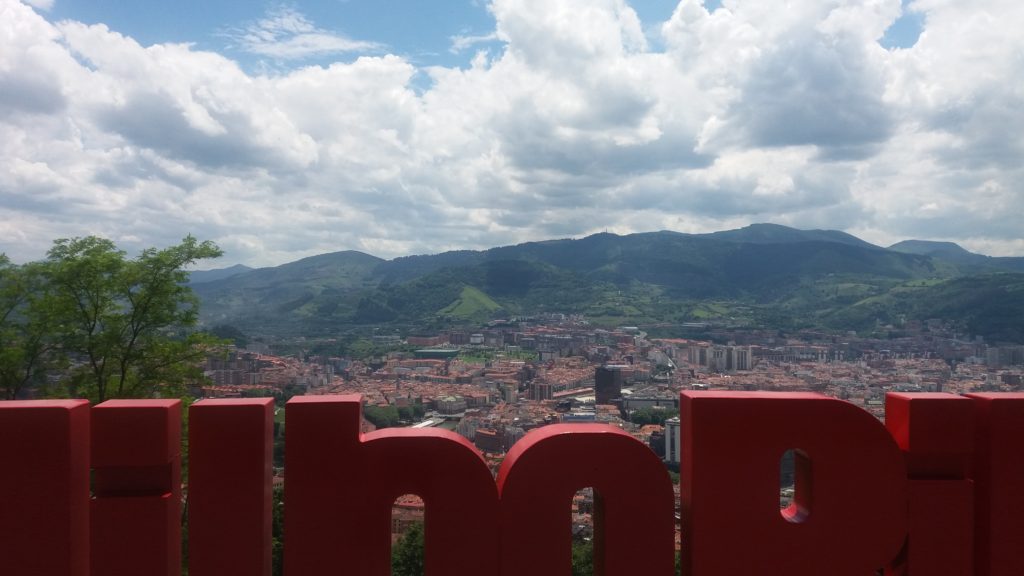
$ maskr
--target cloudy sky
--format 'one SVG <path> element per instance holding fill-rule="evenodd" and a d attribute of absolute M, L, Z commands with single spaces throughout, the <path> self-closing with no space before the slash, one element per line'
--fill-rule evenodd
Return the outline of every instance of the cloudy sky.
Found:
<path fill-rule="evenodd" d="M 302 0 L 282 4 L 243 1 L 0 0 L 0 249 L 18 263 L 42 257 L 54 238 L 101 234 L 129 251 L 175 243 L 187 234 L 216 241 L 227 253 L 218 264 L 274 265 L 317 253 L 354 249 L 385 257 L 611 232 L 670 230 L 704 233 L 759 222 L 844 230 L 883 246 L 907 238 L 946 239 L 991 255 L 1024 255 L 1024 3 L 1014 0 L 681 0 L 444 0 Z"/>

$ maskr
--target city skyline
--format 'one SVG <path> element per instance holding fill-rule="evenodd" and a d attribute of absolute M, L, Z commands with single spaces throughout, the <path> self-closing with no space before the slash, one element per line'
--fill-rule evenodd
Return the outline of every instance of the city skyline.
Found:
<path fill-rule="evenodd" d="M 1024 114 L 1012 78 L 1019 76 L 1023 7 L 1013 2 L 795 2 L 785 10 L 770 2 L 479 1 L 454 3 L 442 13 L 405 1 L 387 9 L 363 0 L 255 4 L 232 2 L 166 5 L 0 0 L 0 250 L 17 262 L 42 258 L 54 238 L 96 234 L 130 251 L 175 243 L 187 234 L 215 241 L 226 251 L 223 264 L 274 265 L 350 248 L 383 257 L 489 247 L 602 232 L 711 232 L 759 222 L 847 231 L 880 246 L 911 238 L 955 241 L 975 253 L 1024 255 L 1018 219 L 1024 192 Z"/>

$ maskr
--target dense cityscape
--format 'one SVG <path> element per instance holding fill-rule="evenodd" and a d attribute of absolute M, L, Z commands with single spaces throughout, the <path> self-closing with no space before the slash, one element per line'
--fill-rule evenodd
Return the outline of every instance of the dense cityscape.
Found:
<path fill-rule="evenodd" d="M 273 355 L 267 345 L 258 343 L 207 359 L 205 374 L 212 383 L 201 390 L 204 397 L 221 397 L 359 394 L 364 398 L 364 432 L 379 426 L 439 427 L 454 431 L 471 441 L 484 455 L 494 472 L 511 446 L 531 430 L 553 423 L 600 422 L 624 429 L 660 456 L 670 471 L 679 472 L 679 391 L 692 390 L 815 392 L 847 400 L 883 420 L 886 392 L 1006 392 L 1024 390 L 1024 345 L 989 345 L 981 338 L 958 335 L 937 321 L 907 327 L 899 337 L 882 340 L 809 331 L 786 335 L 764 330 L 732 330 L 697 324 L 686 328 L 704 335 L 692 338 L 652 338 L 638 327 L 594 328 L 582 317 L 550 314 L 538 317 L 494 322 L 478 330 L 454 330 L 428 336 L 373 335 L 375 354 L 364 358 L 299 354 L 285 357 Z M 398 500 L 394 507 L 393 538 L 397 540 L 423 518 L 423 502 L 411 495 Z M 573 502 L 574 534 L 589 541 L 593 495 L 584 489 Z M 792 491 L 783 471 L 779 505 L 785 505 Z"/>

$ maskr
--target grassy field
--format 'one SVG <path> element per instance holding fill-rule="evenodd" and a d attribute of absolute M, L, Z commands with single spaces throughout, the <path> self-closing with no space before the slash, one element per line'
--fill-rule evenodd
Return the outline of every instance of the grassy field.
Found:
<path fill-rule="evenodd" d="M 483 292 L 473 286 L 465 286 L 458 299 L 445 308 L 439 311 L 439 315 L 469 320 L 489 317 L 491 313 L 501 309 L 500 305 Z"/>

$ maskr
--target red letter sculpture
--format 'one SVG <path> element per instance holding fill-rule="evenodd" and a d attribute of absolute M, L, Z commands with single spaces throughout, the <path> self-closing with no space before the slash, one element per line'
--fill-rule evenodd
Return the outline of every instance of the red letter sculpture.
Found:
<path fill-rule="evenodd" d="M 51 576 L 89 576 L 89 403 L 83 400 L 63 401 L 22 401 L 0 402 L 0 461 L 3 467 L 0 477 L 0 573 L 14 575 Z"/>
<path fill-rule="evenodd" d="M 664 465 L 650 449 L 619 429 L 603 425 L 551 425 L 531 432 L 514 445 L 503 462 L 498 478 L 500 496 L 502 546 L 500 563 L 503 575 L 560 576 L 571 573 L 571 504 L 574 494 L 582 488 L 593 487 L 595 496 L 594 576 L 672 576 L 674 568 L 674 492 Z"/>
<path fill-rule="evenodd" d="M 361 435 L 361 399 L 359 395 L 342 396 L 296 397 L 288 402 L 286 436 L 286 573 L 290 576 L 338 575 L 389 576 L 391 572 L 389 549 L 392 505 L 397 497 L 410 493 L 419 495 L 425 501 L 425 568 L 427 576 L 484 576 L 498 574 L 495 559 L 498 555 L 497 490 L 492 476 L 480 454 L 463 437 L 445 430 L 386 429 Z"/>
<path fill-rule="evenodd" d="M 973 403 L 968 399 L 954 395 L 921 393 L 907 394 L 889 393 L 886 400 L 886 426 L 905 455 L 909 477 L 909 531 L 906 549 L 886 572 L 893 576 L 970 576 L 973 572 L 973 555 L 974 487 L 968 476 L 973 449 Z"/>
<path fill-rule="evenodd" d="M 189 556 L 190 576 L 270 576 L 272 540 L 272 443 L 274 402 L 272 398 L 251 399 L 201 400 L 190 407 L 189 441 Z"/>
<path fill-rule="evenodd" d="M 976 551 L 976 576 L 1019 576 L 1024 573 L 1024 394 L 1005 394 L 969 394 L 975 405 L 976 439 L 973 477 L 975 481 L 977 525 L 975 545 Z"/>
<path fill-rule="evenodd" d="M 94 496 L 91 507 L 92 543 L 92 574 L 106 576 L 179 576 L 181 571 L 181 483 L 180 479 L 181 409 L 180 400 L 110 400 L 92 408 L 92 457 Z"/>
<path fill-rule="evenodd" d="M 815 394 L 685 392 L 681 395 L 683 572 L 695 576 L 726 576 L 772 574 L 792 576 L 869 576 L 888 563 L 902 550 L 907 528 L 906 468 L 898 447 L 878 420 L 852 404 Z M 781 456 L 789 449 L 797 451 L 795 504 L 779 513 L 779 471 Z"/>
<path fill-rule="evenodd" d="M 794 393 L 685 392 L 681 394 L 681 490 L 683 573 L 689 576 L 873 576 L 883 566 L 890 576 L 1022 576 L 1024 567 L 1024 394 L 888 394 L 886 426 L 853 404 L 816 394 Z M 391 508 L 397 496 L 417 493 L 426 503 L 425 566 L 427 576 L 563 576 L 570 571 L 570 507 L 574 493 L 589 486 L 595 490 L 595 576 L 671 576 L 675 505 L 671 483 L 659 457 L 623 431 L 606 425 L 552 425 L 530 432 L 508 452 L 495 483 L 482 456 L 464 438 L 446 430 L 388 429 L 363 434 L 360 396 L 297 396 L 287 404 L 286 576 L 390 576 Z M 178 576 L 181 566 L 181 414 L 178 400 L 112 400 L 90 409 L 84 400 L 0 402 L 0 574 L 43 576 Z M 191 573 L 195 576 L 270 576 L 273 400 L 203 400 L 191 407 Z M 792 506 L 779 510 L 780 458 L 794 451 L 796 487 Z"/>

